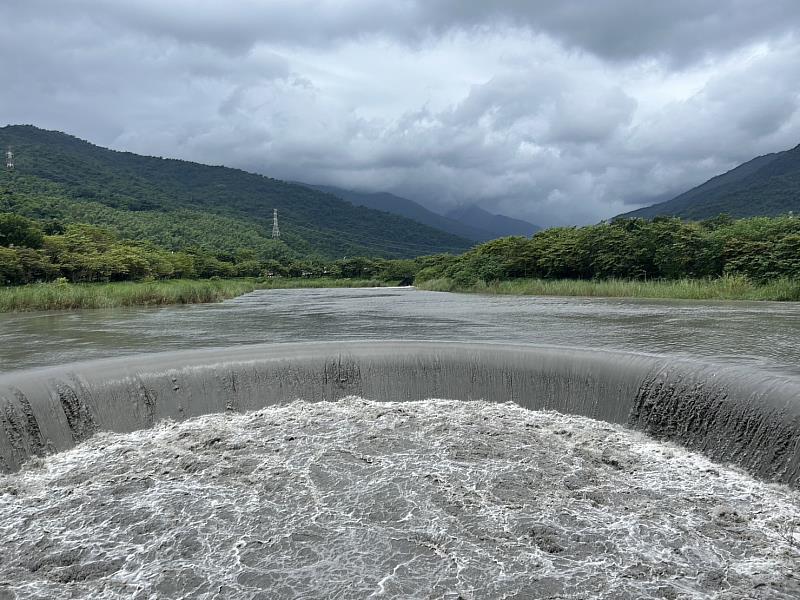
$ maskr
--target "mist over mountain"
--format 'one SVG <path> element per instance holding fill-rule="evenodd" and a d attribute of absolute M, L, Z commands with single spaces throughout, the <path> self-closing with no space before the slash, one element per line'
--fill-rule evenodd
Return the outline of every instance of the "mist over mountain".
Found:
<path fill-rule="evenodd" d="M 752 158 L 792 147 L 800 140 L 800 97 L 795 73 L 800 73 L 800 3 L 795 0 L 721 0 L 658 2 L 627 0 L 494 1 L 410 0 L 388 3 L 371 0 L 229 0 L 222 2 L 187 0 L 7 0 L 0 3 L 0 43 L 5 57 L 0 99 L 0 124 L 25 123 L 68 132 L 107 148 L 210 164 L 222 164 L 286 181 L 304 181 L 349 189 L 386 191 L 418 202 L 439 215 L 468 204 L 544 226 L 588 225 L 671 197 Z"/>
<path fill-rule="evenodd" d="M 619 215 L 619 217 L 639 217 L 650 218 L 661 215 L 676 216 L 688 219 L 702 220 L 724 213 L 734 217 L 775 216 L 790 212 L 800 213 L 800 145 L 789 150 L 759 156 L 705 182 L 667 201 Z"/>
<path fill-rule="evenodd" d="M 359 206 L 363 206 L 403 216 L 424 224 L 476 242 L 480 242 L 508 235 L 531 235 L 527 233 L 516 233 L 524 231 L 533 231 L 526 222 L 495 215 L 489 215 L 480 209 L 452 211 L 445 216 L 429 210 L 415 201 L 385 192 L 371 193 L 353 191 L 332 186 L 318 185 L 309 185 L 309 187 L 330 193 Z"/>
<path fill-rule="evenodd" d="M 475 205 L 470 205 L 457 208 L 448 212 L 446 216 L 463 224 L 474 227 L 479 227 L 490 232 L 493 238 L 509 236 L 530 236 L 543 228 L 526 221 L 505 216 L 491 213 Z"/>

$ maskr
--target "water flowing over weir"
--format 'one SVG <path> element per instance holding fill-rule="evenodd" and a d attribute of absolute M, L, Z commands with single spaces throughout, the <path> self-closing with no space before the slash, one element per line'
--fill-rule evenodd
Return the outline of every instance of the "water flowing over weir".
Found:
<path fill-rule="evenodd" d="M 757 477 L 797 487 L 800 482 L 800 381 L 739 367 L 721 367 L 641 355 L 556 348 L 483 344 L 400 342 L 333 342 L 247 346 L 228 349 L 188 351 L 97 361 L 0 375 L 0 466 L 4 472 L 15 472 L 26 459 L 67 449 L 101 431 L 128 432 L 150 427 L 164 419 L 182 420 L 211 413 L 248 411 L 301 398 L 316 401 L 356 396 L 385 402 L 442 398 L 514 402 L 526 408 L 552 410 L 627 425 L 659 438 L 675 441 L 719 461 L 738 464 Z"/>

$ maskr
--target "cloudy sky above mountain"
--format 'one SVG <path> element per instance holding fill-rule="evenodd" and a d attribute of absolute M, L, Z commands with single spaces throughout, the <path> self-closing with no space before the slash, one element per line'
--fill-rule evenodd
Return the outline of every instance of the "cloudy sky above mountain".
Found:
<path fill-rule="evenodd" d="M 148 154 L 235 166 L 281 178 L 401 194 L 440 211 L 467 202 L 544 225 L 589 223 L 669 197 L 757 155 L 800 144 L 800 4 L 795 0 L 673 0 L 664 3 L 635 0 L 469 0 L 225 0 L 3 0 L 0 4 L 0 49 L 2 53 L 0 123 L 25 123 L 65 131 L 101 145 Z"/>

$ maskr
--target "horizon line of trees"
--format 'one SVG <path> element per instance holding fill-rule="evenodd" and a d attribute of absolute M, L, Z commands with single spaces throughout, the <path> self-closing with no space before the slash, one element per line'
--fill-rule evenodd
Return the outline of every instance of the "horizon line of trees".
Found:
<path fill-rule="evenodd" d="M 738 274 L 759 283 L 779 278 L 800 278 L 800 219 L 789 216 L 734 219 L 724 215 L 696 223 L 670 217 L 622 219 L 584 227 L 556 227 L 538 232 L 531 237 L 504 237 L 481 244 L 460 255 L 441 254 L 408 259 L 385 259 L 360 256 L 331 261 L 317 257 L 265 259 L 249 248 L 215 253 L 194 246 L 171 251 L 149 242 L 125 240 L 109 229 L 87 224 L 63 224 L 55 220 L 37 221 L 14 213 L 0 213 L 0 285 L 15 285 L 64 279 L 74 282 L 99 282 L 148 279 L 227 277 L 300 277 L 373 278 L 391 281 L 449 278 L 458 286 L 518 278 L 564 279 L 661 279 L 710 278 Z"/>
<path fill-rule="evenodd" d="M 280 260 L 259 258 L 253 249 L 244 248 L 231 252 L 212 253 L 194 246 L 174 251 L 162 248 L 150 242 L 123 240 L 111 229 L 85 224 L 63 224 L 54 220 L 40 222 L 12 213 L 0 213 L 0 285 L 15 285 L 54 281 L 61 278 L 74 283 L 153 279 L 231 277 L 307 277 L 404 279 L 412 277 L 416 270 L 412 260 L 395 260 L 355 257 L 332 261 L 314 257 Z"/>
<path fill-rule="evenodd" d="M 556 227 L 541 231 L 530 237 L 506 237 L 490 241 L 456 257 L 440 257 L 416 273 L 417 282 L 446 277 L 461 287 L 483 282 L 523 278 L 592 280 L 616 278 L 639 280 L 655 279 L 712 278 L 728 275 L 740 275 L 759 283 L 781 278 L 800 278 L 800 220 L 791 216 L 733 219 L 725 214 L 705 221 L 684 221 L 676 217 L 657 217 L 651 220 L 639 218 L 623 219 L 582 227 Z"/>

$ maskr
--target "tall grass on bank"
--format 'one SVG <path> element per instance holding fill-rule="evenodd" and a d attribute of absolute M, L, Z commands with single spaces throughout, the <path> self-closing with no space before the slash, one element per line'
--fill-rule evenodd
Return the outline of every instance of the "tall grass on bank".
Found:
<path fill-rule="evenodd" d="M 800 279 L 780 279 L 764 284 L 756 284 L 742 276 L 728 276 L 715 279 L 654 280 L 648 281 L 613 279 L 605 280 L 557 280 L 523 279 L 492 282 L 487 284 L 482 282 L 466 286 L 459 286 L 451 278 L 434 279 L 416 285 L 421 290 L 494 294 L 556 296 L 646 298 L 713 300 L 751 300 L 800 301 Z"/>
<path fill-rule="evenodd" d="M 35 284 L 0 288 L 0 312 L 22 312 L 26 311 L 107 308 L 128 306 L 208 303 L 235 297 L 257 289 L 372 287 L 384 286 L 388 284 L 377 280 L 276 278 L 262 280 L 246 279 L 167 280 L 157 281 L 71 284 L 64 282 Z"/>
<path fill-rule="evenodd" d="M 166 280 L 165 281 L 139 282 L 89 283 L 81 284 L 59 283 L 48 283 L 0 288 L 0 312 L 100 308 L 140 305 L 190 304 L 194 303 L 213 302 L 237 296 L 255 289 L 255 283 L 251 280 Z"/>

